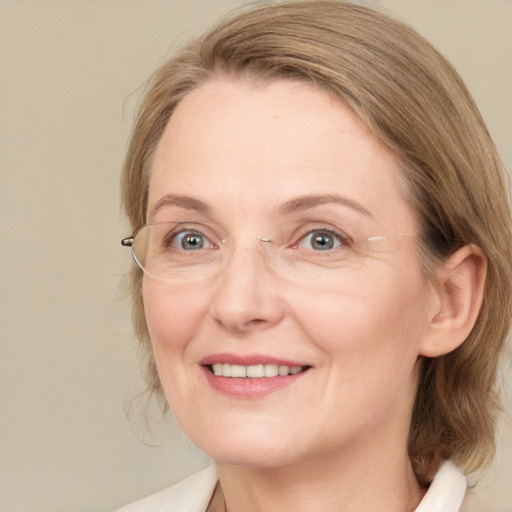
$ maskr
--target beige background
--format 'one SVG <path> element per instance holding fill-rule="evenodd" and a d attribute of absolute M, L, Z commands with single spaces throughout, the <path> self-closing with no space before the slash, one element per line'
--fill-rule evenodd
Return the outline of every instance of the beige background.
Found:
<path fill-rule="evenodd" d="M 161 62 L 172 42 L 180 41 L 203 28 L 220 13 L 244 2 L 232 0 L 123 0 L 0 0 L 0 333 L 0 512 L 108 511 L 125 502 L 167 485 L 207 463 L 169 421 L 152 420 L 152 434 L 148 431 L 133 399 L 134 416 L 130 425 L 123 409 L 141 390 L 136 348 L 131 332 L 128 302 L 122 299 L 120 279 L 130 260 L 119 244 L 120 236 L 128 234 L 118 206 L 118 175 L 138 90 L 149 73 Z M 452 60 L 472 90 L 509 169 L 512 169 L 512 1 L 506 0 L 385 0 L 380 3 L 420 30 Z M 504 425 L 498 464 L 487 476 L 482 486 L 487 495 L 504 504 L 512 505 L 512 431 Z"/>

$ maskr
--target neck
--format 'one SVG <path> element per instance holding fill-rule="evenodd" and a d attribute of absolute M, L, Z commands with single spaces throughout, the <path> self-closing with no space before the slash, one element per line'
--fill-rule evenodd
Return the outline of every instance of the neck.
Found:
<path fill-rule="evenodd" d="M 389 444 L 383 447 L 377 457 L 374 451 L 367 457 L 348 452 L 342 453 L 331 452 L 330 454 L 298 462 L 293 462 L 282 467 L 258 468 L 218 463 L 219 477 L 227 512 L 261 512 L 270 510 L 280 512 L 292 510 L 296 512 L 318 512 L 328 510 L 335 510 L 341 512 L 351 512 L 365 510 L 378 510 L 382 512 L 413 512 L 421 500 L 425 492 L 416 481 L 406 450 Z"/>

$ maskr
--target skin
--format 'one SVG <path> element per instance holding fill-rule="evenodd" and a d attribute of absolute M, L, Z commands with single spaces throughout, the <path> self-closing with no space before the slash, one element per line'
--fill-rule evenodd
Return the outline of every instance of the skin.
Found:
<path fill-rule="evenodd" d="M 397 162 L 347 107 L 306 84 L 286 81 L 257 84 L 217 80 L 191 92 L 181 101 L 169 122 L 156 151 L 150 183 L 148 223 L 184 218 L 213 223 L 225 232 L 236 235 L 237 243 L 223 273 L 181 286 L 144 276 L 143 293 L 146 317 L 162 386 L 174 415 L 192 441 L 216 460 L 228 511 L 292 510 L 297 511 L 413 511 L 425 492 L 417 485 L 407 454 L 407 436 L 418 377 L 418 358 L 432 336 L 431 321 L 440 305 L 439 295 L 423 279 L 414 238 L 387 241 L 377 252 L 333 271 L 333 279 L 314 282 L 279 274 L 265 258 L 254 235 L 267 235 L 279 224 L 313 218 L 342 228 L 353 237 L 416 235 L 418 230 L 415 216 L 399 191 Z M 255 354 L 301 362 L 312 367 L 289 387 L 254 399 L 222 395 L 208 384 L 201 360 L 214 353 Z M 337 193 L 362 207 L 330 202 L 292 213 L 279 212 L 279 206 L 298 197 Z M 209 213 L 184 205 L 166 204 L 154 212 L 155 205 L 170 193 L 194 198 L 209 206 Z"/>

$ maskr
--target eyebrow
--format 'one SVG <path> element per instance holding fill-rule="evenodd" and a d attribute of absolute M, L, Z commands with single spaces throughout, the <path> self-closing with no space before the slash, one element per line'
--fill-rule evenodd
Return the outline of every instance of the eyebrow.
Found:
<path fill-rule="evenodd" d="M 347 197 L 336 194 L 327 194 L 323 195 L 308 195 L 300 196 L 284 203 L 279 209 L 279 213 L 284 215 L 309 209 L 318 206 L 331 203 L 343 205 L 353 209 L 369 217 L 373 218 L 371 212 L 359 203 Z"/>
<path fill-rule="evenodd" d="M 333 203 L 343 205 L 372 218 L 373 217 L 370 211 L 352 199 L 336 194 L 327 194 L 323 195 L 303 195 L 285 202 L 280 206 L 279 211 L 280 215 L 285 215 L 313 208 L 320 205 Z M 207 214 L 211 213 L 211 208 L 204 202 L 192 197 L 170 194 L 168 194 L 159 199 L 150 209 L 148 217 L 153 218 L 157 212 L 167 206 L 176 206 L 185 209 Z"/>
<path fill-rule="evenodd" d="M 157 212 L 167 206 L 176 206 L 185 209 L 207 214 L 210 213 L 210 207 L 205 203 L 193 197 L 169 194 L 159 199 L 150 209 L 148 216 L 149 218 L 153 218 Z"/>

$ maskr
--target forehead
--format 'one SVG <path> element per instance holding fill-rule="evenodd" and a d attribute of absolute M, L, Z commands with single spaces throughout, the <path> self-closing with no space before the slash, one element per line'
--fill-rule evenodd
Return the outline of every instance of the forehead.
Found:
<path fill-rule="evenodd" d="M 149 207 L 167 194 L 178 194 L 195 197 L 209 204 L 222 205 L 233 214 L 249 213 L 308 194 L 340 194 L 358 202 L 382 219 L 388 215 L 393 223 L 410 212 L 399 191 L 397 162 L 387 149 L 373 137 L 369 130 L 349 108 L 326 93 L 304 83 L 283 80 L 262 84 L 218 80 L 210 82 L 188 94 L 179 104 L 168 123 L 156 151 L 150 181 Z"/>

